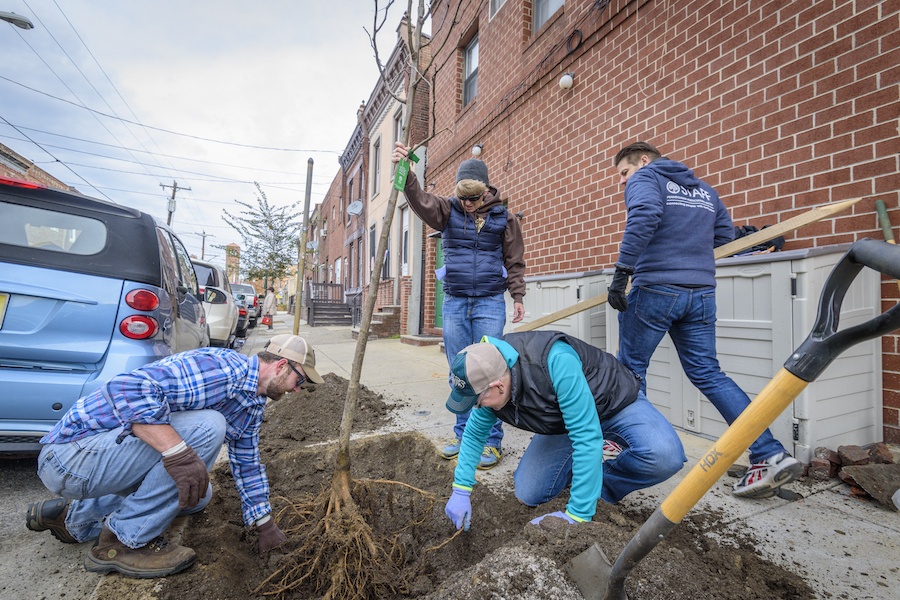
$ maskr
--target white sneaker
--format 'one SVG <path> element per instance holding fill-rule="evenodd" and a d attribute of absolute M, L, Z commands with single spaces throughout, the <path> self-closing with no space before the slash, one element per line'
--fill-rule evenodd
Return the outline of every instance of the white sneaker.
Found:
<path fill-rule="evenodd" d="M 752 464 L 738 482 L 733 485 L 733 494 L 741 498 L 762 499 L 775 495 L 777 488 L 799 477 L 803 469 L 802 464 L 785 452 L 781 452 L 761 462 Z"/>
<path fill-rule="evenodd" d="M 603 444 L 603 461 L 611 460 L 617 457 L 624 449 L 618 444 L 610 440 L 604 439 Z"/>

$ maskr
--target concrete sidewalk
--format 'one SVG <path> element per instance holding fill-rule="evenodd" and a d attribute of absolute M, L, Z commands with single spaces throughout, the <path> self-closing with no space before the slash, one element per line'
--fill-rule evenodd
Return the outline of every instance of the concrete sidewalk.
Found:
<path fill-rule="evenodd" d="M 739 500 L 729 493 L 735 479 L 726 475 L 699 501 L 692 514 L 704 512 L 725 524 L 716 534 L 727 538 L 730 532 L 739 538 L 748 533 L 761 541 L 757 548 L 764 557 L 802 576 L 821 598 L 874 599 L 900 598 L 900 515 L 876 502 L 856 499 L 844 484 L 833 481 L 811 488 L 807 485 L 787 486 L 791 500 L 778 497 L 761 500 Z M 368 340 L 360 384 L 384 395 L 385 401 L 394 406 L 391 431 L 416 430 L 430 437 L 437 446 L 452 437 L 453 415 L 443 407 L 447 396 L 447 362 L 439 346 L 415 346 L 401 343 L 399 339 Z M 317 369 L 322 375 L 331 372 L 349 380 L 356 344 L 349 327 L 311 327 L 301 321 L 299 332 L 316 350 Z M 688 459 L 684 468 L 668 482 L 632 494 L 622 501 L 623 505 L 655 509 L 712 445 L 710 439 L 679 431 Z M 512 489 L 512 474 L 530 439 L 530 433 L 504 426 L 503 460 L 497 468 L 478 474 L 479 484 Z M 260 326 L 251 331 L 242 351 L 251 355 L 261 349 L 273 334 L 292 333 L 293 315 L 276 315 L 272 331 Z M 746 453 L 740 462 L 748 464 Z"/>

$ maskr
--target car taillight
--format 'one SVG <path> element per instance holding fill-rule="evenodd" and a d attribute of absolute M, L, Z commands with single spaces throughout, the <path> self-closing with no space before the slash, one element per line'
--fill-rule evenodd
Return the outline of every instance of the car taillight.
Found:
<path fill-rule="evenodd" d="M 125 298 L 126 304 L 133 309 L 143 311 L 152 311 L 157 309 L 160 303 L 157 295 L 149 290 L 143 289 L 136 289 L 128 293 Z"/>
<path fill-rule="evenodd" d="M 132 315 L 122 320 L 119 326 L 120 332 L 126 337 L 130 339 L 146 339 L 152 337 L 158 332 L 159 328 L 158 322 L 154 318 L 144 315 Z"/>
<path fill-rule="evenodd" d="M 244 308 L 239 308 L 239 315 L 242 316 L 246 316 L 247 314 L 247 310 Z"/>

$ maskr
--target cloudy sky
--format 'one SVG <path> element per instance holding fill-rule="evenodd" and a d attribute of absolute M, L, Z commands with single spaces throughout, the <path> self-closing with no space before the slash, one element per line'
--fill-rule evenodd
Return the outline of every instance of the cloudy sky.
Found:
<path fill-rule="evenodd" d="M 206 233 L 206 259 L 224 263 L 224 253 L 214 247 L 242 240 L 221 218 L 223 208 L 236 215 L 244 210 L 234 199 L 255 204 L 256 180 L 276 207 L 304 200 L 308 159 L 314 159 L 311 205 L 321 201 L 339 167 L 338 159 L 355 127 L 357 107 L 368 97 L 379 76 L 366 30 L 372 31 L 376 0 L 266 0 L 258 3 L 229 0 L 156 0 L 152 2 L 123 2 L 119 0 L 0 0 L 0 11 L 27 16 L 35 27 L 25 31 L 0 20 L 0 141 L 61 180 L 86 194 L 138 208 L 165 220 L 173 181 L 179 186 L 172 226 L 193 254 L 201 255 L 202 233 Z M 394 46 L 403 3 L 391 9 L 377 42 L 383 62 Z"/>

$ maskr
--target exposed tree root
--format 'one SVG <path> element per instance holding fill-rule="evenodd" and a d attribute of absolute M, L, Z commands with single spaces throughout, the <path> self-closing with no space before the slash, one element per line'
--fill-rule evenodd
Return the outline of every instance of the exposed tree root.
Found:
<path fill-rule="evenodd" d="M 416 538 L 416 527 L 426 522 L 436 501 L 434 494 L 398 481 L 382 480 L 352 480 L 335 477 L 331 486 L 316 496 L 307 496 L 293 501 L 279 496 L 274 501 L 282 506 L 275 517 L 289 539 L 278 568 L 253 592 L 281 599 L 322 596 L 327 600 L 370 600 L 396 597 L 409 592 L 409 583 L 419 574 L 425 553 L 443 545 L 422 550 Z"/>

